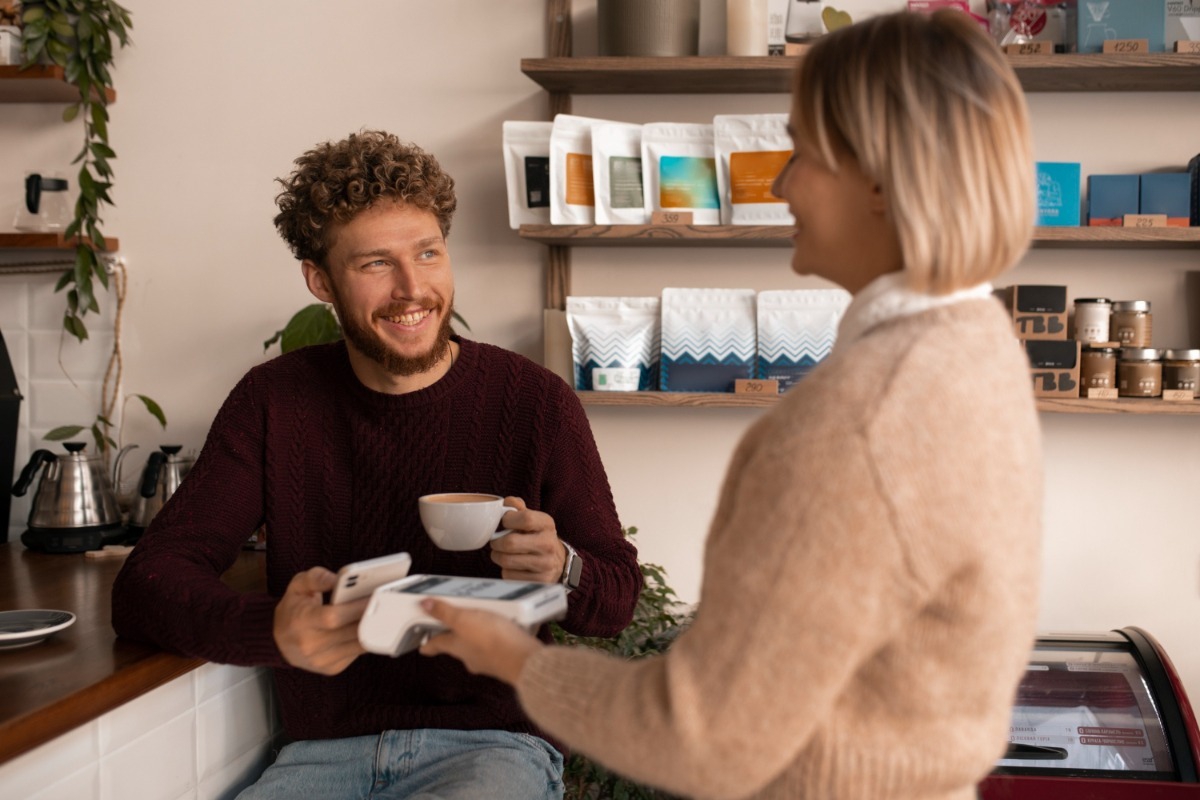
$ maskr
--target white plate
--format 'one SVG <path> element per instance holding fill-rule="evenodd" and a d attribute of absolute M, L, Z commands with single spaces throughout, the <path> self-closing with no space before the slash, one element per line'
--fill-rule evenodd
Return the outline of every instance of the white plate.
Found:
<path fill-rule="evenodd" d="M 0 650 L 21 648 L 41 642 L 57 631 L 63 630 L 73 624 L 76 618 L 74 614 L 65 611 L 42 609 L 0 611 Z"/>

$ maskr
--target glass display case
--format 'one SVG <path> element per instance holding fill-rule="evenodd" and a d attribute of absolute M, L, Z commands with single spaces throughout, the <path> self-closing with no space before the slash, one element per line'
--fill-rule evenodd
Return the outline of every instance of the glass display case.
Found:
<path fill-rule="evenodd" d="M 1009 749 L 980 787 L 980 800 L 1038 800 L 1042 798 L 1104 800 L 1111 798 L 1199 798 L 1200 733 L 1180 680 L 1161 646 L 1147 633 L 1134 627 L 1101 634 L 1060 634 L 1039 636 L 1017 693 L 1010 730 Z"/>

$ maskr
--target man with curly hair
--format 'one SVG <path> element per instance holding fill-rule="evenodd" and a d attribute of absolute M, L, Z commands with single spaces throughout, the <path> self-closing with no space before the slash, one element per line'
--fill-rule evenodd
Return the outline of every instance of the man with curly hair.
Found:
<path fill-rule="evenodd" d="M 509 686 L 468 672 L 453 659 L 367 655 L 356 637 L 366 600 L 327 604 L 338 567 L 403 550 L 412 556 L 412 572 L 565 583 L 570 591 L 564 627 L 579 635 L 613 636 L 628 624 L 642 585 L 635 550 L 623 537 L 606 476 L 581 405 L 568 386 L 549 371 L 512 352 L 460 337 L 451 331 L 454 285 L 446 239 L 456 205 L 453 181 L 430 154 L 385 132 L 363 131 L 305 152 L 282 184 L 275 224 L 299 261 L 310 292 L 334 306 L 345 340 L 293 351 L 251 370 L 229 394 L 187 479 L 153 521 L 116 579 L 112 622 L 118 634 L 219 663 L 272 666 L 287 745 L 244 798 L 479 797 L 520 800 L 561 797 L 562 754 L 526 717 Z M 446 490 L 504 495 L 515 508 L 502 521 L 513 533 L 472 552 L 438 550 L 420 527 L 417 497 Z M 266 592 L 234 593 L 219 580 L 250 534 L 263 525 L 268 533 Z"/>

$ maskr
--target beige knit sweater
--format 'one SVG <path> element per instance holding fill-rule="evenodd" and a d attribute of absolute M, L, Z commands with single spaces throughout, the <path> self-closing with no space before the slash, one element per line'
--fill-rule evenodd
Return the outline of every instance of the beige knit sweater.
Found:
<path fill-rule="evenodd" d="M 998 302 L 975 299 L 888 320 L 844 343 L 749 430 L 732 458 L 707 541 L 701 598 L 695 622 L 665 656 L 630 663 L 582 649 L 548 647 L 529 660 L 516 688 L 527 713 L 548 733 L 630 778 L 698 798 L 805 798 L 816 800 L 915 798 L 967 800 L 1005 746 L 1014 692 L 1033 645 L 1038 579 L 1042 481 L 1039 429 L 1026 359 Z"/>

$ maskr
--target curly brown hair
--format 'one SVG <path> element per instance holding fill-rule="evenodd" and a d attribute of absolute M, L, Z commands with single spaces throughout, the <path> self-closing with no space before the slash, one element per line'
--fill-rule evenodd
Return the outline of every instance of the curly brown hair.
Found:
<path fill-rule="evenodd" d="M 327 235 L 334 226 L 346 223 L 381 198 L 391 198 L 431 212 L 436 216 L 443 236 L 447 236 L 457 204 L 453 179 L 443 171 L 435 157 L 414 144 L 402 142 L 392 133 L 366 130 L 338 142 L 324 142 L 295 160 L 296 168 L 289 177 L 276 179 L 284 189 L 275 199 L 280 211 L 274 219 L 275 225 L 297 259 L 310 261 L 324 268 L 330 242 Z"/>

